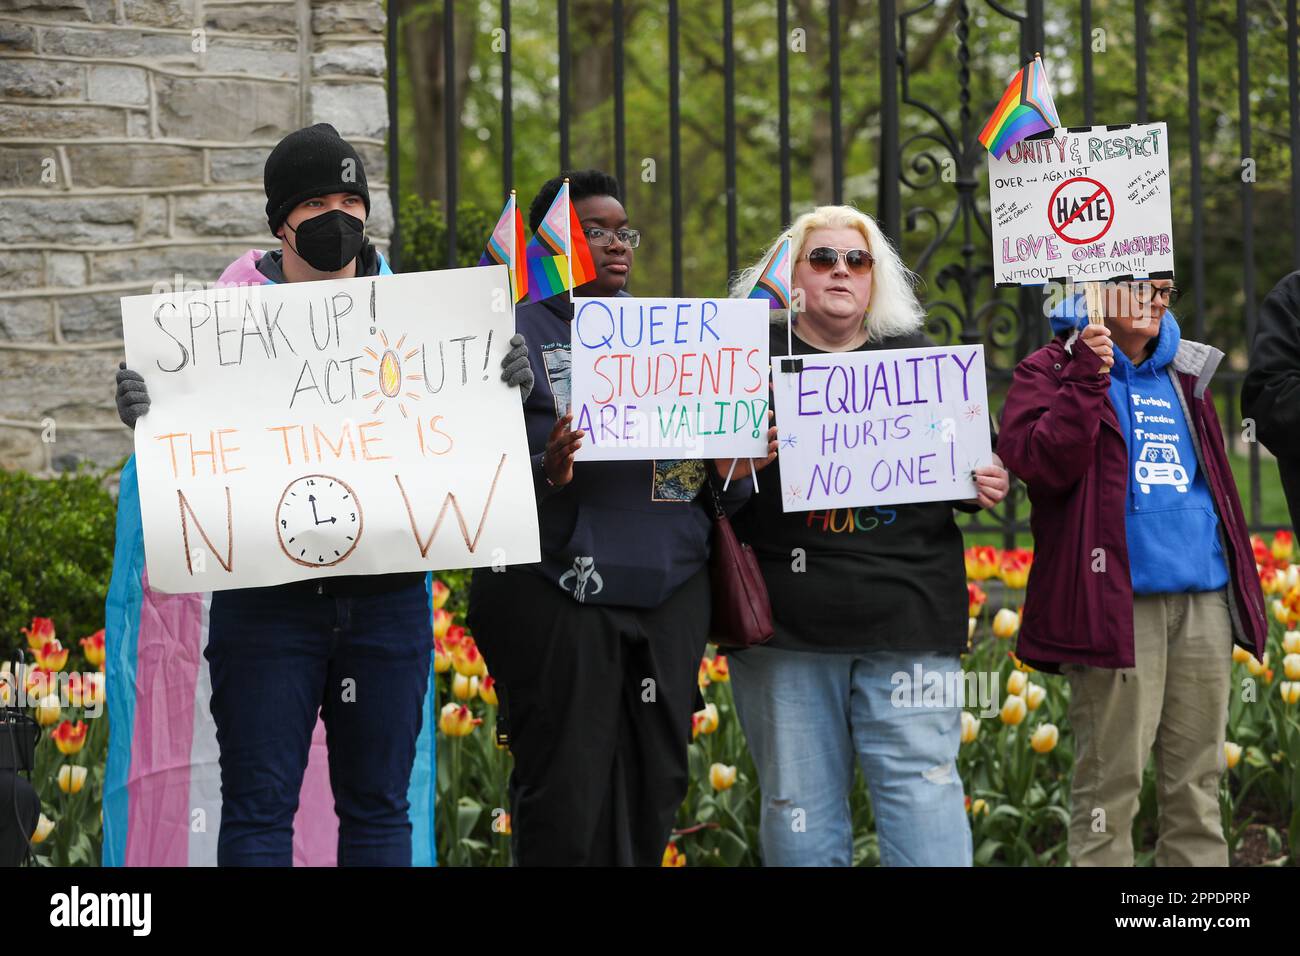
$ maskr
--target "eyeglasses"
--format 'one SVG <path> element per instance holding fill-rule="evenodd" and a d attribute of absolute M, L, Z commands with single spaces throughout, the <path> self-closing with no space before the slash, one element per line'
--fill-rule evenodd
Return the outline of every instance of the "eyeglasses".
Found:
<path fill-rule="evenodd" d="M 875 259 L 868 250 L 859 248 L 853 249 L 842 249 L 826 246 L 813 248 L 806 256 L 800 257 L 807 261 L 815 273 L 825 273 L 831 271 L 842 257 L 849 271 L 855 275 L 863 275 L 870 271 Z"/>
<path fill-rule="evenodd" d="M 615 238 L 628 247 L 634 249 L 638 248 L 640 241 L 640 235 L 639 231 L 625 228 L 613 231 L 597 227 L 583 229 L 585 236 L 590 244 L 602 247 L 607 247 L 613 244 Z"/>
<path fill-rule="evenodd" d="M 1129 284 L 1136 300 L 1142 304 L 1147 304 L 1153 301 L 1157 296 L 1164 295 L 1167 304 L 1171 305 L 1178 301 L 1182 291 L 1175 286 L 1161 287 L 1155 286 L 1151 281 L 1136 281 Z"/>

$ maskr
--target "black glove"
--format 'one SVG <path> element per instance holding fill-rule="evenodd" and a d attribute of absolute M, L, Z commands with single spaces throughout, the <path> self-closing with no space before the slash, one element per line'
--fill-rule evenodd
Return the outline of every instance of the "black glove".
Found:
<path fill-rule="evenodd" d="M 116 377 L 117 386 L 116 403 L 120 419 L 128 427 L 134 428 L 137 420 L 149 410 L 150 400 L 143 377 L 138 373 L 127 368 L 125 362 L 121 362 Z"/>
<path fill-rule="evenodd" d="M 503 370 L 501 378 L 511 386 L 520 386 L 522 400 L 526 401 L 534 387 L 534 375 L 529 362 L 527 346 L 523 335 L 517 333 L 509 340 L 512 347 L 503 358 L 501 365 Z"/>

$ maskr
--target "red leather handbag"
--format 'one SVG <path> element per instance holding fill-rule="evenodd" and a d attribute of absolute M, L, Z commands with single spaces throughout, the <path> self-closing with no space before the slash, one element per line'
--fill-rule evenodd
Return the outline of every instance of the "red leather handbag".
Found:
<path fill-rule="evenodd" d="M 738 649 L 764 644 L 771 638 L 774 632 L 769 594 L 754 551 L 749 545 L 739 540 L 722 506 L 713 475 L 707 477 L 714 510 L 714 527 L 710 565 L 712 600 L 710 639 L 721 648 Z"/>

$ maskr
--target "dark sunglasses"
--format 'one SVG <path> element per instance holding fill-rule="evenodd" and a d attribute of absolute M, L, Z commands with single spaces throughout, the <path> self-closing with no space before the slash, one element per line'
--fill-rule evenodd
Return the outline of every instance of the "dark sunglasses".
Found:
<path fill-rule="evenodd" d="M 842 256 L 849 271 L 855 275 L 863 275 L 870 271 L 875 259 L 868 250 L 859 248 L 844 250 L 826 246 L 821 246 L 810 250 L 806 256 L 800 257 L 807 261 L 815 273 L 826 273 L 833 269 Z"/>

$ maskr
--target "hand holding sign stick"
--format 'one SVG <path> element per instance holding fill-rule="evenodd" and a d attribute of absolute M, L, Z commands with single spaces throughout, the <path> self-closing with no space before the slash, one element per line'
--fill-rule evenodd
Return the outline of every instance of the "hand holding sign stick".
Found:
<path fill-rule="evenodd" d="M 1098 282 L 1086 282 L 1084 288 L 1088 317 L 1088 324 L 1080 337 L 1083 344 L 1091 348 L 1101 359 L 1103 366 L 1098 374 L 1108 374 L 1114 363 L 1110 332 L 1104 321 L 1104 314 L 1102 284 Z"/>

